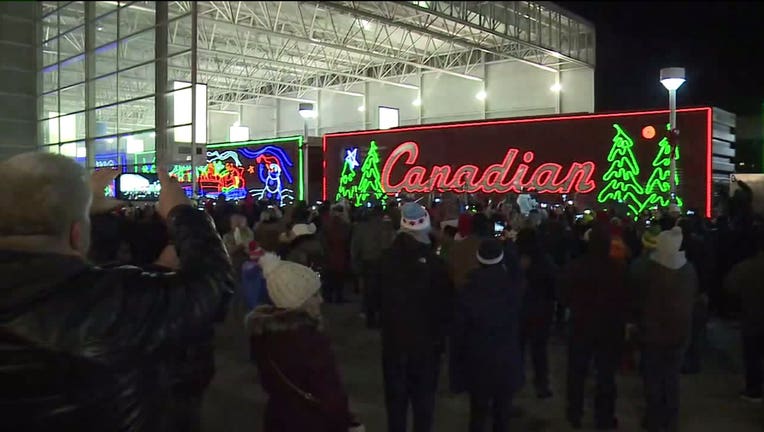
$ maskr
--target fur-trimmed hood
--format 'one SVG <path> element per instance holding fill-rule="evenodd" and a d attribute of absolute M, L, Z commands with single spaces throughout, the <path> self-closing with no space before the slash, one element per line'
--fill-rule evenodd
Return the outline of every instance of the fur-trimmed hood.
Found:
<path fill-rule="evenodd" d="M 306 311 L 299 309 L 286 309 L 278 308 L 272 305 L 262 305 L 257 307 L 245 317 L 245 326 L 252 335 L 262 335 L 270 333 L 274 333 L 294 331 L 304 328 L 314 328 L 320 330 L 322 327 L 320 319 L 312 316 Z"/>

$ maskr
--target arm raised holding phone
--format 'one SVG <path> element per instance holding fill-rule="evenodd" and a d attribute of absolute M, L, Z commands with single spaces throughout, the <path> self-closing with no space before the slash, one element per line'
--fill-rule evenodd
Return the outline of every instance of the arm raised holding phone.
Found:
<path fill-rule="evenodd" d="M 234 280 L 229 258 L 209 216 L 191 206 L 179 184 L 159 169 L 161 188 L 157 211 L 164 220 L 179 260 L 174 272 L 148 272 L 136 267 L 97 268 L 86 260 L 90 228 L 89 214 L 110 210 L 119 203 L 103 199 L 103 187 L 114 177 L 115 172 L 98 172 L 91 177 L 70 158 L 47 153 L 28 153 L 0 162 L 0 193 L 15 205 L 0 207 L 0 273 L 4 274 L 3 294 L 0 298 L 0 341 L 7 353 L 0 358 L 0 375 L 5 403 L 0 406 L 0 413 L 8 430 L 132 430 L 140 425 L 151 424 L 164 414 L 155 397 L 161 390 L 156 374 L 157 365 L 174 361 L 177 352 L 210 332 L 226 295 L 232 291 Z"/>

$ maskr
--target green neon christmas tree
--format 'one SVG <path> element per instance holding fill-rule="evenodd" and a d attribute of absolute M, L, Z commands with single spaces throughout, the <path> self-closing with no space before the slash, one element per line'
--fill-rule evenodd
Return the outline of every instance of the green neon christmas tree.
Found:
<path fill-rule="evenodd" d="M 671 201 L 670 169 L 671 159 L 671 145 L 668 138 L 664 137 L 658 144 L 658 151 L 652 163 L 653 169 L 652 173 L 647 182 L 645 188 L 646 199 L 643 208 L 648 208 L 656 205 L 660 207 L 666 207 L 670 205 Z M 678 145 L 675 149 L 675 160 L 680 160 Z M 677 195 L 676 200 L 678 206 L 683 207 L 682 199 Z M 675 184 L 679 186 L 679 176 L 675 173 Z"/>
<path fill-rule="evenodd" d="M 347 198 L 351 202 L 356 195 L 357 185 L 352 185 L 356 177 L 356 173 L 355 169 L 359 164 L 357 161 L 357 148 L 352 149 L 347 149 L 339 184 L 337 194 L 335 200 L 339 201 Z"/>
<path fill-rule="evenodd" d="M 382 188 L 379 164 L 380 164 L 380 159 L 377 146 L 375 141 L 371 141 L 369 149 L 361 168 L 361 176 L 357 190 L 355 206 L 360 206 L 366 203 L 370 199 L 381 200 L 385 195 L 384 189 Z"/>
<path fill-rule="evenodd" d="M 619 125 L 613 124 L 616 133 L 612 140 L 613 144 L 607 158 L 611 165 L 602 179 L 606 184 L 597 197 L 598 202 L 603 203 L 613 200 L 623 203 L 637 216 L 644 205 L 639 197 L 643 194 L 643 188 L 637 180 L 640 172 L 639 166 L 633 151 L 634 142 L 623 130 Z"/>

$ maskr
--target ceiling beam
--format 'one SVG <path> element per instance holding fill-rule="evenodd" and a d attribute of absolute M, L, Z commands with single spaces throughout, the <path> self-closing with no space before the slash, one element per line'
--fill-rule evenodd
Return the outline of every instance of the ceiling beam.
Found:
<path fill-rule="evenodd" d="M 440 73 L 474 81 L 483 81 L 483 78 L 479 77 L 430 66 L 417 62 L 410 61 L 403 59 L 347 46 L 338 45 L 333 43 L 317 39 L 313 39 L 300 36 L 272 30 L 261 27 L 244 27 L 258 33 L 268 34 L 274 36 L 304 43 L 321 46 L 335 50 L 344 51 L 364 56 L 375 58 L 389 62 L 403 63 L 416 68 Z M 199 20 L 208 21 L 216 24 L 222 22 L 230 26 L 238 26 L 228 22 L 219 20 L 214 18 L 200 17 Z"/>
<path fill-rule="evenodd" d="M 213 50 L 198 48 L 198 52 L 215 55 L 228 56 L 232 56 L 236 58 L 244 58 L 276 65 L 282 66 L 283 68 L 300 71 L 317 72 L 342 76 L 362 81 L 377 82 L 382 84 L 415 90 L 419 90 L 417 86 L 408 84 L 394 82 L 340 71 L 336 71 L 329 69 L 310 66 L 259 57 L 238 53 L 233 53 L 226 51 Z"/>

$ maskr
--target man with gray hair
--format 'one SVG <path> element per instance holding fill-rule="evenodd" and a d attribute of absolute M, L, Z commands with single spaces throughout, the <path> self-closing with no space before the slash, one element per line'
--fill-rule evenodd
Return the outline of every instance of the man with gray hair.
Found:
<path fill-rule="evenodd" d="M 167 417 L 162 408 L 166 398 L 160 364 L 205 332 L 221 307 L 222 294 L 234 286 L 230 263 L 221 240 L 206 214 L 193 208 L 178 184 L 170 179 L 166 170 L 160 170 L 161 193 L 157 211 L 166 222 L 181 264 L 174 273 L 147 273 L 136 267 L 98 268 L 86 262 L 90 229 L 89 216 L 113 207 L 103 196 L 103 188 L 117 172 L 97 171 L 90 180 L 85 170 L 67 157 L 44 153 L 25 153 L 0 162 L 0 195 L 5 200 L 0 209 L 0 347 L 0 417 L 6 430 L 142 431 L 159 429 Z"/>

